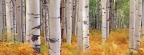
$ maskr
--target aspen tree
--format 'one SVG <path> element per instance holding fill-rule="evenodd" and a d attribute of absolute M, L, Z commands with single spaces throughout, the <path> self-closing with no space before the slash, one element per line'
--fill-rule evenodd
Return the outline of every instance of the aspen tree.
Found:
<path fill-rule="evenodd" d="M 107 27 L 106 22 L 106 11 L 107 13 L 106 8 L 106 2 L 108 1 L 103 0 L 101 1 L 102 7 L 102 41 L 105 42 L 107 38 L 107 30 L 106 25 Z"/>
<path fill-rule="evenodd" d="M 48 0 L 50 1 L 49 6 L 49 24 L 50 28 L 49 32 L 50 30 L 49 43 L 49 55 L 60 55 L 61 41 L 61 34 L 60 21 L 60 0 Z"/>
<path fill-rule="evenodd" d="M 26 19 L 25 15 L 26 17 L 26 12 L 25 7 L 26 9 L 25 4 L 25 0 L 22 0 L 22 8 L 21 6 L 22 10 L 22 17 L 21 21 L 22 29 L 22 42 L 26 42 Z"/>
<path fill-rule="evenodd" d="M 83 51 L 85 52 L 89 50 L 89 0 L 82 0 L 82 30 L 83 34 L 82 32 L 83 40 Z"/>
<path fill-rule="evenodd" d="M 61 0 L 61 5 L 62 9 L 61 7 L 62 11 L 61 9 L 62 14 L 61 12 L 62 25 L 62 31 L 61 29 L 62 33 L 61 31 L 62 35 L 62 39 L 66 40 L 66 0 Z"/>
<path fill-rule="evenodd" d="M 7 31 L 7 41 L 14 41 L 13 32 L 13 4 L 11 0 L 5 0 L 6 8 L 6 19 Z"/>
<path fill-rule="evenodd" d="M 26 33 L 27 37 L 26 35 L 26 41 L 31 44 L 35 51 L 36 50 L 39 54 L 40 52 L 40 43 L 41 45 L 40 40 L 40 25 L 41 27 L 40 22 L 40 0 L 26 0 L 26 5 L 27 3 L 26 8 Z"/>
<path fill-rule="evenodd" d="M 2 22 L 3 26 L 2 33 L 4 35 L 6 32 L 6 11 L 5 0 L 2 0 L 2 11 L 3 23 Z"/>
<path fill-rule="evenodd" d="M 129 24 L 129 49 L 132 50 L 134 49 L 134 40 L 135 28 L 135 0 L 130 0 L 130 11 Z"/>
<path fill-rule="evenodd" d="M 142 1 L 142 10 L 143 8 L 142 13 L 142 37 L 144 37 L 144 1 Z"/>
<path fill-rule="evenodd" d="M 15 14 L 16 22 L 17 32 L 16 41 L 22 42 L 22 24 L 21 23 L 23 18 L 22 13 L 22 0 L 16 0 L 15 3 L 15 7 L 16 13 Z"/>
<path fill-rule="evenodd" d="M 67 16 L 66 14 L 67 22 L 66 20 L 67 24 L 67 28 L 66 26 L 67 32 L 66 41 L 70 46 L 71 44 L 72 32 L 72 0 L 67 0 L 66 4 L 67 4 L 66 8 Z"/>
<path fill-rule="evenodd" d="M 134 48 L 135 50 L 139 50 L 140 46 L 140 36 L 141 32 L 140 34 L 141 29 L 141 25 L 142 13 L 142 0 L 136 0 L 136 12 L 135 16 L 136 14 L 135 27 L 135 31 L 134 44 Z"/>
<path fill-rule="evenodd" d="M 78 26 L 77 24 L 78 27 L 77 34 L 78 43 L 77 41 L 78 45 L 78 51 L 82 51 L 83 49 L 83 41 L 82 37 L 83 39 L 82 35 L 83 37 L 82 32 L 82 22 L 83 24 L 82 19 L 82 0 L 79 0 L 78 3 L 78 18 L 77 22 Z"/>

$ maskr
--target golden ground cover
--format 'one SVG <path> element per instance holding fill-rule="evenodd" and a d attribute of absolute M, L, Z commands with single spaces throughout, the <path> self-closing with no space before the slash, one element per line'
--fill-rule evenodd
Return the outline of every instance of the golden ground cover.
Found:
<path fill-rule="evenodd" d="M 90 50 L 88 52 L 84 53 L 82 51 L 80 52 L 77 51 L 77 37 L 75 36 L 72 37 L 72 43 L 73 44 L 69 45 L 64 42 L 62 42 L 61 53 L 61 55 L 129 55 L 129 51 L 128 46 L 129 42 L 128 41 L 129 37 L 128 36 L 128 29 L 119 29 L 115 30 L 112 30 L 110 33 L 110 35 L 106 43 L 102 43 L 101 36 L 101 32 L 98 30 L 90 30 Z M 26 43 L 22 44 L 24 43 L 20 43 L 6 42 L 1 42 L 0 45 L 0 55 L 47 55 L 48 53 L 48 48 L 47 44 L 44 43 L 44 39 L 45 38 L 41 37 L 42 41 L 41 39 L 42 44 L 41 47 L 41 52 L 40 54 L 36 54 L 36 52 Z M 144 38 L 141 38 L 141 43 L 140 52 L 133 51 L 137 54 L 134 55 L 144 55 Z"/>

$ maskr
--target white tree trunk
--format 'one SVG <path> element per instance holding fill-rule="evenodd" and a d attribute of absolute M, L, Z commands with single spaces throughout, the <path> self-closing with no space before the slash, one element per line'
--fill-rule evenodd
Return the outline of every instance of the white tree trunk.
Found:
<path fill-rule="evenodd" d="M 142 13 L 142 0 L 136 0 L 136 15 L 135 28 L 136 28 L 135 31 L 135 36 L 134 40 L 135 38 L 134 43 L 135 46 L 134 47 L 135 50 L 139 50 L 140 46 L 140 36 L 141 32 L 140 34 L 141 29 L 141 25 Z"/>
<path fill-rule="evenodd" d="M 12 29 L 13 31 L 13 7 L 12 9 L 13 5 L 11 0 L 5 0 L 6 6 L 6 18 L 7 30 L 7 41 L 14 41 L 13 33 Z"/>
<path fill-rule="evenodd" d="M 49 10 L 49 18 L 50 32 L 49 45 L 49 55 L 60 55 L 61 41 L 61 34 L 60 21 L 60 0 L 50 0 L 50 1 L 49 5 L 50 3 Z"/>
<path fill-rule="evenodd" d="M 27 12 L 26 16 L 26 20 L 27 24 L 26 22 L 26 27 L 27 33 L 26 31 L 27 37 L 27 39 L 26 39 L 39 54 L 40 50 L 40 25 L 41 27 L 40 22 L 40 0 L 27 0 L 26 3 L 27 4 L 26 7 L 26 14 Z"/>
<path fill-rule="evenodd" d="M 130 0 L 130 11 L 129 24 L 129 49 L 132 50 L 133 50 L 134 46 L 134 40 L 135 28 L 135 0 Z"/>
<path fill-rule="evenodd" d="M 82 19 L 82 0 L 79 0 L 78 3 L 78 18 L 77 22 L 78 26 L 77 24 L 78 28 L 77 32 L 77 36 L 78 44 L 77 42 L 78 46 L 78 51 L 82 51 L 83 49 L 83 39 L 82 35 L 83 37 L 82 32 L 82 22 L 83 24 Z"/>
<path fill-rule="evenodd" d="M 61 3 L 62 1 L 62 13 L 61 14 L 62 18 L 61 16 L 62 22 L 62 31 L 61 29 L 62 33 L 62 39 L 66 40 L 66 0 L 62 0 Z"/>
<path fill-rule="evenodd" d="M 67 3 L 66 9 L 67 8 L 66 10 L 67 14 L 66 16 L 67 20 L 67 32 L 66 41 L 70 46 L 71 44 L 72 32 L 72 0 L 67 0 L 66 4 Z"/>
<path fill-rule="evenodd" d="M 78 9 L 79 5 L 78 7 L 79 0 L 77 0 L 75 1 L 76 5 L 76 11 L 75 24 L 75 30 L 74 35 L 77 35 L 78 25 L 78 20 L 77 22 L 78 18 L 78 15 L 79 11 L 78 13 L 79 7 Z"/>
<path fill-rule="evenodd" d="M 16 4 L 15 2 L 16 6 L 15 4 L 16 8 L 15 7 L 16 11 L 15 16 L 16 20 L 17 32 L 16 41 L 22 42 L 22 26 L 21 22 L 23 18 L 22 15 L 22 0 L 16 0 Z"/>
<path fill-rule="evenodd" d="M 82 23 L 83 27 L 82 25 L 83 38 L 83 48 L 84 52 L 88 51 L 89 49 L 89 0 L 83 0 L 82 3 Z"/>
<path fill-rule="evenodd" d="M 102 41 L 105 42 L 107 38 L 107 33 L 106 22 L 107 18 L 106 20 L 106 2 L 108 1 L 103 0 L 101 1 L 102 7 Z"/>
<path fill-rule="evenodd" d="M 12 13 L 13 19 L 12 18 L 13 25 L 12 23 L 13 29 L 12 27 L 13 34 L 12 34 L 14 38 L 14 41 L 17 41 L 16 37 L 17 35 L 17 29 L 16 20 L 17 22 L 16 17 L 16 0 L 11 0 L 12 4 L 13 14 Z"/>
<path fill-rule="evenodd" d="M 142 3 L 142 10 L 143 8 L 142 13 L 143 11 L 142 16 L 142 37 L 144 37 L 144 1 L 142 1 L 143 5 Z"/>

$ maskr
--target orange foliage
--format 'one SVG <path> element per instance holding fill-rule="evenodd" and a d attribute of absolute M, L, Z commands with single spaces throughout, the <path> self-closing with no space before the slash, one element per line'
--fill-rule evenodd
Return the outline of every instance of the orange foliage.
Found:
<path fill-rule="evenodd" d="M 90 30 L 90 50 L 88 52 L 84 53 L 81 51 L 80 53 L 77 49 L 77 37 L 75 36 L 72 37 L 72 43 L 73 44 L 69 45 L 64 42 L 62 42 L 61 53 L 61 55 L 129 55 L 130 51 L 129 53 L 128 44 L 129 44 L 128 39 L 129 41 L 128 33 L 129 33 L 127 29 L 119 29 L 115 30 L 112 30 L 110 33 L 110 35 L 106 43 L 102 43 L 101 34 L 102 33 L 98 30 Z M 36 54 L 34 50 L 26 43 L 22 44 L 23 43 L 15 43 L 11 42 L 7 43 L 5 42 L 1 42 L 0 45 L 0 55 L 39 55 L 37 54 Z M 48 46 L 49 45 L 45 44 L 44 38 L 42 35 L 41 37 L 42 41 L 41 39 L 42 44 L 41 47 L 41 51 L 40 55 L 47 55 L 48 53 Z M 135 55 L 144 55 L 144 38 L 141 38 L 141 43 L 140 52 L 139 52 Z"/>
<path fill-rule="evenodd" d="M 0 42 L 0 55 L 36 55 L 35 51 L 30 47 L 31 46 L 26 43 L 23 44 L 21 43 L 8 42 L 10 43 L 2 42 Z"/>
<path fill-rule="evenodd" d="M 72 45 L 70 46 L 65 43 L 63 43 L 62 48 L 62 50 L 61 55 L 129 55 L 128 42 L 129 38 L 128 40 L 128 33 L 129 33 L 127 29 L 117 29 L 119 30 L 115 30 L 111 31 L 110 35 L 106 43 L 102 43 L 101 34 L 102 33 L 98 30 L 90 30 L 90 49 L 87 53 L 83 53 L 83 52 L 78 53 L 77 48 L 77 37 L 73 37 Z M 143 40 L 143 44 L 141 44 L 140 53 L 138 54 L 144 54 L 144 38 Z"/>

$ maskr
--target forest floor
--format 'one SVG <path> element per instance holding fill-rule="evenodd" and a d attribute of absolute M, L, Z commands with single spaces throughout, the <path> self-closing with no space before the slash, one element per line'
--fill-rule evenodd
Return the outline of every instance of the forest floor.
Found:
<path fill-rule="evenodd" d="M 63 41 L 62 46 L 61 55 L 129 55 L 130 51 L 129 53 L 128 45 L 129 41 L 128 43 L 128 29 L 118 29 L 116 30 L 112 30 L 108 39 L 106 43 L 102 43 L 101 34 L 102 33 L 98 30 L 90 30 L 90 50 L 87 52 L 86 53 L 80 52 L 77 51 L 77 37 L 75 36 L 72 37 L 72 43 L 73 44 L 69 45 L 64 42 Z M 41 47 L 41 52 L 42 53 L 38 54 L 26 43 L 22 44 L 24 43 L 5 42 L 1 42 L 0 45 L 0 55 L 47 55 L 48 53 L 48 46 L 44 43 L 44 39 L 42 35 L 41 42 L 42 42 Z M 144 55 L 144 38 L 141 38 L 141 44 L 140 51 L 138 52 L 134 51 L 135 53 L 135 55 Z"/>

